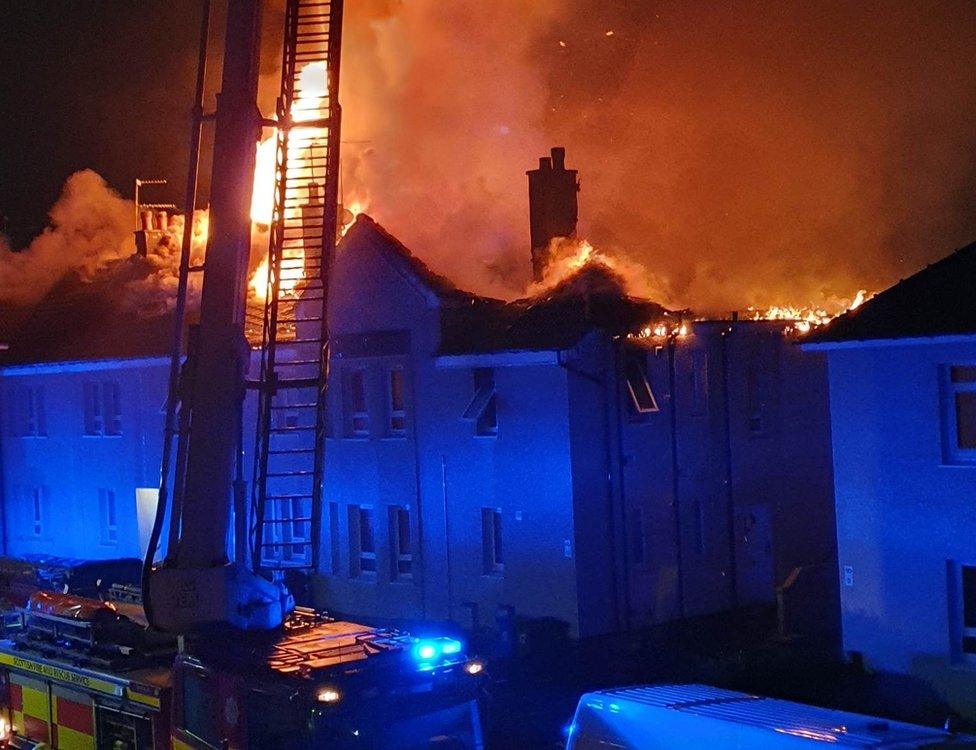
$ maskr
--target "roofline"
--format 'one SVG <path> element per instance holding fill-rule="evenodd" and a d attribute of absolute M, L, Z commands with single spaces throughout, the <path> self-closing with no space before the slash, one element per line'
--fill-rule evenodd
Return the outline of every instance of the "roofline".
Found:
<path fill-rule="evenodd" d="M 872 348 L 898 346 L 939 345 L 961 343 L 976 343 L 976 332 L 968 334 L 958 334 L 921 337 L 851 340 L 800 343 L 800 347 L 805 351 L 823 351 L 839 349 Z"/>
<path fill-rule="evenodd" d="M 151 364 L 169 364 L 170 356 L 160 355 L 151 357 L 117 358 L 52 362 L 46 362 L 0 366 L 0 376 L 40 374 L 59 372 L 76 372 L 99 371 L 113 369 L 129 369 Z"/>
<path fill-rule="evenodd" d="M 546 350 L 538 351 L 524 350 L 518 351 L 486 352 L 465 354 L 439 355 L 435 357 L 435 367 L 442 368 L 496 367 L 529 365 L 560 364 L 560 350 Z"/>

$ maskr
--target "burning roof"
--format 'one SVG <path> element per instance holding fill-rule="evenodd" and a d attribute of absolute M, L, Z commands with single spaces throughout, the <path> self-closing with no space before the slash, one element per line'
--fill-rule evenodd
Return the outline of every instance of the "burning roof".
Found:
<path fill-rule="evenodd" d="M 852 341 L 895 339 L 976 334 L 976 304 L 973 291 L 976 287 L 976 243 L 972 243 L 878 294 L 860 306 L 836 318 L 826 326 L 811 333 L 803 343 L 824 344 Z"/>

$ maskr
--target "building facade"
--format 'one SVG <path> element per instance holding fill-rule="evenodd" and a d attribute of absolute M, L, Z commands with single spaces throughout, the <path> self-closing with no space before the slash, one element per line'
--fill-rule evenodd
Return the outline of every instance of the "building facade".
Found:
<path fill-rule="evenodd" d="M 331 377 L 320 566 L 308 589 L 313 603 L 343 614 L 395 623 L 450 619 L 472 630 L 508 630 L 519 620 L 552 619 L 576 637 L 599 634 L 774 600 L 776 589 L 798 568 L 810 604 L 820 613 L 831 610 L 830 584 L 836 580 L 824 357 L 800 351 L 783 321 L 685 321 L 649 302 L 630 299 L 607 271 L 589 268 L 535 299 L 504 303 L 467 294 L 435 275 L 368 217 L 360 217 L 339 246 L 331 297 Z M 141 555 L 154 506 L 162 437 L 168 317 L 139 345 L 159 348 L 157 355 L 125 358 L 110 330 L 102 331 L 103 346 L 12 348 L 0 376 L 5 543 L 10 556 L 39 552 L 85 558 Z M 308 522 L 279 525 L 295 540 L 310 534 Z"/>
<path fill-rule="evenodd" d="M 933 689 L 959 711 L 976 717 L 976 489 L 976 313 L 971 296 L 976 277 L 976 245 L 970 245 L 881 294 L 810 339 L 804 347 L 827 354 L 829 366 L 843 645 L 873 670 L 912 676 L 921 688 Z"/>

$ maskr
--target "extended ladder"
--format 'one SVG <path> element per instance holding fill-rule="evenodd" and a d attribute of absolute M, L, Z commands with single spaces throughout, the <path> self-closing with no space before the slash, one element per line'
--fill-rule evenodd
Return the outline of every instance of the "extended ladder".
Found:
<path fill-rule="evenodd" d="M 263 312 L 260 378 L 255 384 L 259 394 L 252 502 L 254 566 L 278 576 L 286 569 L 313 570 L 317 568 L 323 479 L 328 365 L 327 291 L 337 233 L 340 110 L 337 100 L 341 35 L 342 0 L 288 0 L 280 97 L 278 101 L 275 203 L 269 240 L 268 275 Z"/>

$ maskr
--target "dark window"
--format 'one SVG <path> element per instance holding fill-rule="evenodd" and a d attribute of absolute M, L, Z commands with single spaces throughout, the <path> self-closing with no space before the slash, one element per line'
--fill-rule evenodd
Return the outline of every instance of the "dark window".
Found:
<path fill-rule="evenodd" d="M 121 434 L 121 396 L 119 384 L 112 381 L 85 383 L 83 388 L 84 408 L 85 434 L 91 436 L 117 436 Z"/>
<path fill-rule="evenodd" d="M 214 747 L 219 747 L 220 741 L 218 723 L 219 711 L 214 693 L 215 687 L 214 682 L 198 671 L 187 669 L 182 674 L 183 699 L 182 703 L 183 715 L 183 728 L 192 735 Z"/>
<path fill-rule="evenodd" d="M 502 534 L 501 513 L 498 509 L 490 508 L 482 508 L 483 564 L 484 574 L 502 573 L 504 569 L 504 561 L 502 551 Z"/>
<path fill-rule="evenodd" d="M 36 437 L 46 436 L 46 419 L 43 387 L 37 386 L 29 386 L 24 389 L 23 395 L 25 412 L 25 420 L 21 434 L 25 436 Z"/>
<path fill-rule="evenodd" d="M 643 508 L 631 508 L 629 516 L 629 543 L 630 563 L 633 565 L 642 565 L 645 561 L 645 540 Z"/>
<path fill-rule="evenodd" d="M 976 655 L 976 566 L 961 565 L 960 569 L 961 601 L 962 636 L 960 645 L 963 653 Z"/>
<path fill-rule="evenodd" d="M 405 384 L 404 372 L 402 368 L 397 367 L 389 370 L 389 398 L 388 402 L 389 412 L 389 432 L 393 435 L 405 435 L 406 427 Z"/>
<path fill-rule="evenodd" d="M 408 579 L 412 577 L 412 564 L 413 560 L 411 542 L 410 519 L 409 511 L 403 507 L 390 507 L 389 512 L 389 527 L 390 549 L 391 575 L 392 580 Z"/>
<path fill-rule="evenodd" d="M 367 404 L 366 371 L 359 369 L 348 371 L 345 386 L 345 402 L 347 418 L 347 431 L 349 435 L 357 437 L 364 437 L 369 435 L 369 416 Z"/>
<path fill-rule="evenodd" d="M 462 415 L 463 419 L 475 421 L 476 435 L 485 436 L 492 436 L 497 434 L 497 410 L 494 373 L 493 368 L 474 368 L 473 373 L 473 394 L 472 398 Z"/>
<path fill-rule="evenodd" d="M 372 508 L 367 506 L 351 505 L 349 511 L 350 571 L 352 576 L 374 576 L 377 570 L 373 513 Z"/>
<path fill-rule="evenodd" d="M 117 509 L 115 491 L 107 489 L 99 489 L 99 502 L 100 536 L 102 545 L 113 545 L 117 543 L 118 537 Z"/>
<path fill-rule="evenodd" d="M 646 364 L 646 357 L 629 357 L 625 364 L 625 374 L 627 389 L 630 399 L 630 407 L 633 414 L 645 414 L 659 411 L 658 406 L 647 377 Z"/>
<path fill-rule="evenodd" d="M 948 395 L 943 423 L 947 459 L 953 461 L 971 462 L 976 461 L 976 366 L 953 366 L 949 368 L 949 376 L 947 384 Z"/>
<path fill-rule="evenodd" d="M 44 510 L 44 489 L 40 487 L 33 487 L 30 491 L 30 495 L 32 518 L 32 532 L 34 537 L 41 537 L 43 534 Z"/>

